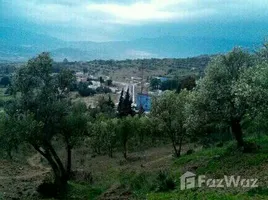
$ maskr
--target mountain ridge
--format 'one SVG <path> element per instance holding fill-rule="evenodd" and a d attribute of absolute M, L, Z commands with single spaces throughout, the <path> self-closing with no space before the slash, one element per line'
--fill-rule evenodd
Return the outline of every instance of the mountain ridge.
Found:
<path fill-rule="evenodd" d="M 107 60 L 112 59 L 121 60 L 126 59 L 149 58 L 181 58 L 192 57 L 207 54 L 213 54 L 224 53 L 231 50 L 235 46 L 241 46 L 251 50 L 262 42 L 256 41 L 237 41 L 219 38 L 219 39 L 199 37 L 184 37 L 166 36 L 155 38 L 143 38 L 127 41 L 94 42 L 92 41 L 65 41 L 43 34 L 38 34 L 20 29 L 16 29 L 0 27 L 0 60 L 20 61 L 24 61 L 43 51 L 49 51 L 57 62 L 66 58 L 71 61 L 80 61 L 100 59 Z"/>

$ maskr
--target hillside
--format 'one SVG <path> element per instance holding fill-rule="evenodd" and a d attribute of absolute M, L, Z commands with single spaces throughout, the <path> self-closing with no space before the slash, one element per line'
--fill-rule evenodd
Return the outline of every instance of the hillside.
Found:
<path fill-rule="evenodd" d="M 235 150 L 235 145 L 232 141 L 224 143 L 223 147 L 218 147 L 214 146 L 207 148 L 186 144 L 183 148 L 183 155 L 179 158 L 173 158 L 172 149 L 170 145 L 164 145 L 146 150 L 130 153 L 127 161 L 122 159 L 120 153 L 116 153 L 114 159 L 107 156 L 95 156 L 85 147 L 75 149 L 74 166 L 74 170 L 77 175 L 70 183 L 70 192 L 67 199 L 79 199 L 100 200 L 119 199 L 145 199 L 154 200 L 177 199 L 189 200 L 196 199 L 212 200 L 216 199 L 225 200 L 245 200 L 252 199 L 254 200 L 267 199 L 268 192 L 265 184 L 267 181 L 267 163 L 268 159 L 267 154 L 267 143 L 268 139 L 265 135 L 260 138 L 252 137 L 247 141 L 253 141 L 260 145 L 261 149 L 259 152 L 244 154 Z M 37 194 L 34 190 L 42 179 L 50 180 L 50 170 L 38 153 L 28 157 L 27 162 L 23 163 L 17 159 L 22 157 L 21 153 L 16 155 L 16 162 L 7 160 L 1 160 L 0 189 L 0 197 L 9 198 L 14 198 L 23 197 L 29 199 L 37 199 Z M 244 188 L 240 187 L 214 188 L 205 187 L 183 190 L 180 189 L 180 177 L 185 171 L 190 171 L 198 175 L 204 175 L 208 178 L 223 178 L 224 175 L 243 176 L 240 178 L 253 178 L 258 179 L 258 188 Z M 175 183 L 175 188 L 166 184 L 164 179 L 171 180 Z M 189 155 L 185 154 L 188 150 L 194 148 L 194 153 Z M 160 179 L 158 178 L 162 171 L 165 175 Z M 89 185 L 91 174 L 93 183 Z M 159 187 L 164 187 L 160 191 Z M 27 173 L 30 169 L 31 173 Z"/>
<path fill-rule="evenodd" d="M 97 60 L 86 62 L 54 62 L 48 53 L 42 53 L 15 71 L 17 63 L 1 64 L 0 72 L 3 76 L 1 94 L 2 107 L 0 119 L 0 181 L 0 199 L 26 199 L 33 200 L 42 198 L 52 200 L 51 198 L 83 200 L 144 200 L 181 199 L 228 200 L 267 199 L 267 140 L 267 90 L 268 86 L 267 77 L 268 72 L 266 56 L 268 49 L 264 47 L 257 55 L 238 48 L 227 54 L 213 58 L 213 56 L 203 56 L 183 59 L 142 59 L 117 61 L 113 60 Z M 133 108 L 132 96 L 129 89 L 124 90 L 134 75 L 139 81 L 142 74 L 147 83 L 160 80 L 151 76 L 166 76 L 176 82 L 177 86 L 170 89 L 162 89 L 163 83 L 169 83 L 170 79 L 159 84 L 156 88 L 148 85 L 147 89 L 154 94 L 149 112 L 143 112 L 143 106 L 138 109 Z M 7 88 L 8 76 L 12 76 L 12 87 Z M 203 76 L 196 82 L 194 76 Z M 114 92 L 108 88 L 117 87 Z M 88 102 L 94 98 L 94 105 Z M 109 78 L 114 79 L 109 84 Z M 123 90 L 117 84 L 123 85 Z"/>
<path fill-rule="evenodd" d="M 68 68 L 75 71 L 82 72 L 85 68 L 90 75 L 101 76 L 109 76 L 112 80 L 117 81 L 129 81 L 133 77 L 142 77 L 142 67 L 143 69 L 143 75 L 144 79 L 148 81 L 152 76 L 166 76 L 171 78 L 178 77 L 184 77 L 190 75 L 194 75 L 199 76 L 203 74 L 205 68 L 213 56 L 214 55 L 205 55 L 201 56 L 188 58 L 182 58 L 148 59 L 138 59 L 130 60 L 132 59 L 122 60 L 96 60 L 85 62 L 54 62 L 53 66 L 55 71 L 57 71 L 62 68 Z M 23 65 L 23 62 L 19 63 L 14 63 L 7 61 L 0 61 L 0 73 L 4 74 L 6 69 L 9 68 L 11 74 L 14 70 L 14 68 Z M 64 49 L 59 50 L 55 50 L 59 53 L 62 52 L 61 55 L 64 59 L 64 52 L 66 53 Z M 75 57 L 75 53 L 71 56 Z"/>
<path fill-rule="evenodd" d="M 47 35 L 34 33 L 21 29 L 17 29 L 4 27 L 0 27 L 0 60 L 19 61 L 24 61 L 41 52 L 48 51 L 52 53 L 53 58 L 57 61 L 61 61 L 65 58 L 71 61 L 82 61 L 98 59 L 114 59 L 118 60 L 144 58 L 181 58 L 192 57 L 207 54 L 212 54 L 223 53 L 231 50 L 235 46 L 240 46 L 252 50 L 260 45 L 261 41 L 241 41 L 222 38 L 196 37 L 181 37 L 169 36 L 153 38 L 143 38 L 127 41 L 96 42 L 84 41 L 81 37 L 81 42 L 73 41 L 64 41 Z"/>

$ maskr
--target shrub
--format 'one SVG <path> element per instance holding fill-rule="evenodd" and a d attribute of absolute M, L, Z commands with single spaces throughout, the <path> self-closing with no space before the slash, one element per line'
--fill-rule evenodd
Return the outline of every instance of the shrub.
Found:
<path fill-rule="evenodd" d="M 194 150 L 193 149 L 189 149 L 186 153 L 186 155 L 190 155 L 194 153 Z"/>
<path fill-rule="evenodd" d="M 259 151 L 260 147 L 261 146 L 259 146 L 253 142 L 245 142 L 243 149 L 243 152 L 246 153 L 255 153 Z"/>
<path fill-rule="evenodd" d="M 268 189 L 263 187 L 256 187 L 258 188 L 253 188 L 248 191 L 248 195 L 251 196 L 260 195 L 267 196 L 268 194 Z"/>
<path fill-rule="evenodd" d="M 78 91 L 81 96 L 83 97 L 92 96 L 97 93 L 96 92 L 94 89 L 90 88 L 85 88 L 87 89 L 83 89 Z"/>
<path fill-rule="evenodd" d="M 72 83 L 70 87 L 70 91 L 77 91 L 78 89 L 78 84 L 76 83 Z"/>
<path fill-rule="evenodd" d="M 146 172 L 139 173 L 133 172 L 124 173 L 124 174 L 120 176 L 120 183 L 122 186 L 135 192 L 135 194 L 145 194 L 151 191 L 162 192 L 171 191 L 169 190 L 174 190 L 176 185 L 174 180 L 172 178 L 168 173 L 164 171 L 161 171 L 157 174 Z"/>
<path fill-rule="evenodd" d="M 153 185 L 154 179 L 152 175 L 148 173 L 144 172 L 140 173 L 132 172 L 127 172 L 129 173 L 124 173 L 124 174 L 120 176 L 120 184 L 124 187 L 128 189 L 130 189 L 137 192 L 139 191 L 143 191 L 148 192 L 152 190 L 153 190 Z"/>
<path fill-rule="evenodd" d="M 78 90 L 79 94 L 83 97 L 92 96 L 97 93 L 96 92 L 94 89 L 90 88 L 88 88 L 88 83 L 82 83 L 80 82 L 78 86 Z"/>
<path fill-rule="evenodd" d="M 10 84 L 10 78 L 7 76 L 3 76 L 5 77 L 1 78 L 0 83 L 0 85 L 3 85 L 5 87 Z"/>
<path fill-rule="evenodd" d="M 3 107 L 5 105 L 5 101 L 2 99 L 0 99 L 0 107 Z"/>
<path fill-rule="evenodd" d="M 106 85 L 109 86 L 113 85 L 112 84 L 112 80 L 110 79 L 106 81 Z"/>
<path fill-rule="evenodd" d="M 105 93 L 106 94 L 107 93 L 111 93 L 112 92 L 110 88 L 106 87 L 98 87 L 97 89 L 96 87 L 96 92 L 102 94 L 100 93 Z"/>
<path fill-rule="evenodd" d="M 136 190 L 141 190 L 150 191 L 152 188 L 151 181 L 149 181 L 149 179 L 150 175 L 145 173 L 141 173 L 136 175 L 132 178 L 132 180 L 130 184 L 131 189 Z"/>
<path fill-rule="evenodd" d="M 174 190 L 176 185 L 175 182 L 169 174 L 165 171 L 160 171 L 156 179 L 156 191 L 159 192 L 165 192 L 170 190 Z"/>

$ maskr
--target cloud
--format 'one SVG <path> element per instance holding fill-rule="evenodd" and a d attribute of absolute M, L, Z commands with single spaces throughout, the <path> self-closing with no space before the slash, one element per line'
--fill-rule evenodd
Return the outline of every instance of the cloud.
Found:
<path fill-rule="evenodd" d="M 179 20 L 188 19 L 196 17 L 201 17 L 205 15 L 211 15 L 214 11 L 210 9 L 205 8 L 197 10 L 189 10 L 180 8 L 181 5 L 187 1 L 183 0 L 167 0 L 163 1 L 157 0 L 153 0 L 146 3 L 144 2 L 138 2 L 126 5 L 112 4 L 105 4 L 107 3 L 99 4 L 88 4 L 87 9 L 91 12 L 96 12 L 103 13 L 110 16 L 111 20 L 106 20 L 106 22 L 114 23 L 131 24 L 137 24 L 152 22 L 173 22 Z M 173 8 L 176 7 L 176 9 Z"/>
<path fill-rule="evenodd" d="M 162 0 L 140 1 L 120 3 L 116 2 L 112 3 L 104 3 L 107 1 L 96 1 L 76 0 L 78 1 L 64 0 L 55 1 L 49 0 L 29 0 L 25 1 L 13 0 L 11 4 L 13 9 L 17 8 L 18 13 L 19 13 L 28 19 L 40 23 L 72 23 L 72 25 L 92 25 L 102 23 L 109 24 L 113 24 L 117 23 L 122 24 L 141 24 L 153 22 L 172 22 L 187 19 L 196 18 L 209 15 L 214 13 L 214 10 L 206 8 L 192 10 L 183 5 L 188 4 L 186 0 Z"/>
<path fill-rule="evenodd" d="M 197 35 L 201 33 L 207 34 L 210 30 L 214 30 L 213 35 L 217 34 L 226 35 L 236 32 L 236 25 L 242 26 L 251 23 L 265 23 L 267 17 L 268 1 L 260 0 L 11 0 L 0 0 L 0 23 L 9 23 L 13 18 L 15 25 L 21 22 L 24 22 L 20 24 L 30 24 L 47 32 L 52 35 L 69 40 L 99 40 L 125 40 L 129 38 L 155 36 L 164 34 L 176 35 L 181 34 L 193 34 Z M 233 25 L 232 30 L 228 30 L 229 24 Z M 244 30 L 240 29 L 243 34 L 247 34 Z M 139 35 L 139 31 L 143 33 L 143 35 Z M 266 28 L 261 31 L 265 32 Z"/>
<path fill-rule="evenodd" d="M 223 19 L 228 20 L 233 19 L 237 20 L 246 19 L 258 16 L 267 9 L 268 3 L 260 0 L 191 0 L 149 0 L 115 1 L 72 0 L 11 0 L 13 1 L 2 0 L 12 8 L 7 10 L 16 10 L 16 14 L 20 14 L 28 19 L 37 23 L 53 23 L 64 24 L 68 23 L 68 26 L 98 26 L 104 24 L 116 24 L 139 25 L 151 23 L 167 23 L 182 22 L 201 21 L 204 19 Z"/>

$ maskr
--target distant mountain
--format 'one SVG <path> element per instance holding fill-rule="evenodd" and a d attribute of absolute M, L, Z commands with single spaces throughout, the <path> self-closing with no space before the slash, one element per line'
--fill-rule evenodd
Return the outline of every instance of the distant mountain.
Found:
<path fill-rule="evenodd" d="M 54 49 L 56 49 L 64 45 L 66 43 L 65 42 L 49 36 L 45 35 L 32 33 L 32 32 L 19 29 L 10 28 L 4 27 L 0 27 L 0 60 L 4 60 L 21 61 L 26 60 L 40 52 L 46 51 L 50 51 Z"/>
<path fill-rule="evenodd" d="M 0 27 L 0 60 L 20 61 L 24 61 L 41 52 L 46 51 L 50 52 L 55 60 L 61 61 L 65 58 L 71 61 L 102 59 L 115 59 L 119 60 L 124 59 L 149 58 L 167 58 L 190 57 L 205 54 L 210 54 L 223 53 L 231 50 L 235 46 L 241 46 L 247 48 L 252 49 L 260 44 L 260 41 L 234 41 L 226 39 L 202 38 L 173 37 L 145 38 L 129 41 L 120 41 L 96 43 L 97 42 L 67 42 L 49 36 L 18 29 Z"/>

